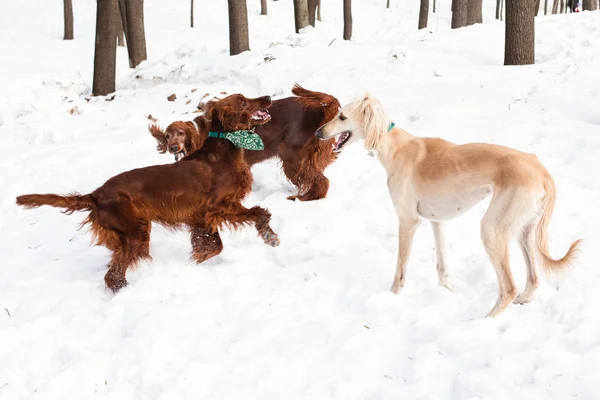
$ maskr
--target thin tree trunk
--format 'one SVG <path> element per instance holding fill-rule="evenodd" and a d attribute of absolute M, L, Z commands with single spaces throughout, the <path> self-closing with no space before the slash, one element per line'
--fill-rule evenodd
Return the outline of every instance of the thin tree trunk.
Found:
<path fill-rule="evenodd" d="M 250 50 L 249 45 L 248 20 L 246 0 L 228 0 L 229 20 L 230 53 L 231 56 Z"/>
<path fill-rule="evenodd" d="M 436 0 L 433 0 L 433 13 L 436 13 Z"/>
<path fill-rule="evenodd" d="M 467 10 L 468 0 L 452 0 L 452 13 L 451 28 L 454 29 L 460 28 L 466 26 L 467 22 Z"/>
<path fill-rule="evenodd" d="M 565 12 L 565 2 L 564 0 L 560 0 L 560 12 L 561 14 Z"/>
<path fill-rule="evenodd" d="M 74 31 L 73 24 L 74 26 L 73 15 L 72 0 L 63 0 L 64 16 L 64 40 L 74 40 Z"/>
<path fill-rule="evenodd" d="M 548 0 L 544 0 L 544 15 L 547 15 L 548 4 Z"/>
<path fill-rule="evenodd" d="M 540 0 L 536 0 L 535 9 L 535 15 L 538 16 L 540 8 L 540 2 L 541 4 Z"/>
<path fill-rule="evenodd" d="M 115 91 L 116 57 L 115 23 L 114 19 L 116 14 L 113 8 L 117 7 L 117 0 L 103 0 L 97 2 L 96 30 L 95 43 L 93 80 L 92 94 L 95 96 L 101 96 L 106 95 Z"/>
<path fill-rule="evenodd" d="M 467 25 L 472 25 L 478 23 L 482 23 L 482 0 L 468 0 L 467 7 Z"/>
<path fill-rule="evenodd" d="M 596 0 L 583 0 L 582 5 L 582 10 L 585 11 L 590 11 L 597 10 L 598 8 L 598 6 Z"/>
<path fill-rule="evenodd" d="M 117 40 L 117 44 L 120 48 L 125 46 L 124 32 L 121 15 L 120 14 L 120 9 L 117 3 L 117 5 L 114 9 L 115 14 L 114 21 L 116 32 Z"/>
<path fill-rule="evenodd" d="M 535 16 L 534 12 L 535 0 L 507 0 L 505 31 L 505 50 L 504 65 L 526 65 L 535 63 L 535 31 L 534 27 L 535 21 Z"/>
<path fill-rule="evenodd" d="M 557 14 L 558 10 L 558 0 L 554 0 L 552 10 L 552 14 Z"/>
<path fill-rule="evenodd" d="M 312 27 L 316 26 L 316 15 L 318 4 L 318 0 L 308 0 L 308 15 L 309 23 Z"/>
<path fill-rule="evenodd" d="M 423 29 L 427 27 L 428 19 L 429 0 L 421 0 L 420 2 L 419 19 L 418 25 L 418 29 Z"/>
<path fill-rule="evenodd" d="M 343 5 L 344 27 L 343 40 L 351 40 L 352 34 L 352 11 L 351 0 L 344 0 Z"/>
<path fill-rule="evenodd" d="M 495 18 L 498 20 L 500 20 L 500 14 L 501 0 L 496 0 L 496 11 Z"/>
<path fill-rule="evenodd" d="M 390 0 L 387 0 L 387 4 L 386 8 L 390 8 Z"/>
<path fill-rule="evenodd" d="M 130 68 L 134 68 L 147 58 L 144 24 L 143 4 L 143 0 L 120 0 L 119 3 L 128 52 L 130 64 Z"/>
<path fill-rule="evenodd" d="M 322 21 L 321 16 L 321 9 L 322 5 L 321 0 L 318 0 L 318 6 L 317 19 L 318 21 Z"/>
<path fill-rule="evenodd" d="M 261 0 L 261 15 L 267 15 L 267 0 Z"/>
<path fill-rule="evenodd" d="M 194 0 L 191 0 L 190 5 L 190 27 L 193 28 L 194 28 Z"/>
<path fill-rule="evenodd" d="M 503 21 L 504 7 L 504 0 L 500 0 L 501 2 L 500 20 L 501 21 Z"/>
<path fill-rule="evenodd" d="M 308 10 L 308 5 L 307 0 L 293 0 L 294 4 L 295 29 L 297 34 L 303 28 L 309 25 Z"/>

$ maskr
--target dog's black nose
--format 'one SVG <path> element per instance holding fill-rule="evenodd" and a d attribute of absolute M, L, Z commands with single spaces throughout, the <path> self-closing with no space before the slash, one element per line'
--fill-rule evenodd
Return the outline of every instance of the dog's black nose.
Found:
<path fill-rule="evenodd" d="M 260 98 L 265 107 L 267 107 L 271 105 L 272 101 L 271 96 L 266 95 L 268 96 L 263 96 Z"/>
<path fill-rule="evenodd" d="M 177 145 L 172 145 L 169 147 L 169 151 L 173 153 L 175 153 L 179 151 L 179 146 Z"/>
<path fill-rule="evenodd" d="M 321 128 L 320 128 L 315 132 L 315 136 L 320 139 L 323 139 L 324 136 Z"/>

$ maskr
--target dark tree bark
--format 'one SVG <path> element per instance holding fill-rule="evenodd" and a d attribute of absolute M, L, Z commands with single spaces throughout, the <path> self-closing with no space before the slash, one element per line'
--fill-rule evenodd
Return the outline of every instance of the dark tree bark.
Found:
<path fill-rule="evenodd" d="M 454 29 L 460 28 L 466 26 L 468 13 L 467 10 L 468 0 L 452 0 L 452 13 L 451 28 Z"/>
<path fill-rule="evenodd" d="M 321 18 L 321 9 L 322 5 L 321 0 L 318 0 L 318 5 L 317 20 L 319 21 L 323 20 Z"/>
<path fill-rule="evenodd" d="M 261 0 L 261 15 L 267 15 L 267 0 Z"/>
<path fill-rule="evenodd" d="M 498 21 L 499 20 L 501 19 L 500 15 L 500 11 L 501 3 L 502 0 L 496 0 L 496 12 L 495 17 Z"/>
<path fill-rule="evenodd" d="M 117 6 L 117 0 L 102 0 L 97 2 L 96 32 L 95 41 L 93 84 L 92 94 L 95 96 L 101 96 L 106 95 L 115 91 L 116 59 L 115 23 L 114 19 L 116 14 L 114 10 Z"/>
<path fill-rule="evenodd" d="M 72 0 L 63 0 L 64 14 L 64 40 L 74 40 L 74 31 L 73 24 L 74 26 L 73 15 Z"/>
<path fill-rule="evenodd" d="M 436 11 L 436 0 L 433 0 L 433 10 L 432 10 L 434 14 Z"/>
<path fill-rule="evenodd" d="M 548 1 L 549 0 L 544 0 L 544 15 L 547 15 Z"/>
<path fill-rule="evenodd" d="M 303 28 L 309 25 L 308 10 L 308 5 L 307 0 L 293 0 L 294 2 L 295 30 L 297 34 Z"/>
<path fill-rule="evenodd" d="M 482 0 L 468 0 L 467 11 L 467 25 L 472 25 L 478 23 L 482 23 Z"/>
<path fill-rule="evenodd" d="M 428 19 L 429 0 L 421 0 L 420 2 L 419 19 L 418 25 L 418 29 L 423 29 L 427 27 Z"/>
<path fill-rule="evenodd" d="M 193 28 L 194 28 L 194 0 L 191 0 L 190 7 L 190 27 Z"/>
<path fill-rule="evenodd" d="M 540 0 L 536 0 L 535 9 L 535 15 L 538 16 L 540 8 L 540 2 L 541 4 Z"/>
<path fill-rule="evenodd" d="M 505 50 L 504 65 L 526 65 L 535 63 L 535 37 L 534 32 L 535 16 L 534 12 L 535 0 L 507 0 L 506 5 L 505 44 Z"/>
<path fill-rule="evenodd" d="M 558 0 L 554 0 L 552 10 L 552 14 L 557 14 L 558 10 Z"/>
<path fill-rule="evenodd" d="M 250 50 L 249 45 L 248 20 L 246 0 L 228 0 L 229 20 L 230 53 L 230 55 L 235 55 Z"/>
<path fill-rule="evenodd" d="M 352 26 L 353 22 L 352 17 L 352 11 L 351 0 L 344 0 L 343 5 L 344 27 L 343 40 L 351 40 L 352 34 Z"/>
<path fill-rule="evenodd" d="M 117 45 L 120 47 L 124 47 L 125 45 L 124 33 L 121 15 L 119 6 L 117 5 L 114 9 L 115 14 L 114 21 L 117 39 Z"/>
<path fill-rule="evenodd" d="M 565 4 L 564 0 L 560 0 L 560 9 L 559 13 L 564 13 L 565 9 Z"/>
<path fill-rule="evenodd" d="M 598 6 L 596 0 L 583 0 L 582 5 L 583 12 L 584 11 L 590 11 L 597 10 L 598 8 Z"/>
<path fill-rule="evenodd" d="M 143 0 L 119 0 L 119 4 L 128 51 L 130 67 L 134 68 L 147 58 L 144 24 L 143 4 Z"/>
<path fill-rule="evenodd" d="M 386 8 L 389 8 L 390 6 L 390 0 L 387 0 L 387 4 Z"/>
<path fill-rule="evenodd" d="M 316 26 L 316 14 L 319 0 L 308 0 L 308 15 L 309 23 L 312 27 Z"/>

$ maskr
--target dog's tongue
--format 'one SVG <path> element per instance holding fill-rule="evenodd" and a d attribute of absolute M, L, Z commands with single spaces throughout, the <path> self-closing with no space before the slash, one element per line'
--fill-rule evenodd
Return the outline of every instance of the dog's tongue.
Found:
<path fill-rule="evenodd" d="M 255 111 L 252 115 L 253 118 L 257 119 L 261 119 L 261 120 L 265 119 L 269 116 L 268 112 L 261 110 L 257 110 L 259 111 Z"/>
<path fill-rule="evenodd" d="M 335 152 L 339 152 L 346 139 L 348 135 L 349 134 L 343 133 L 336 137 L 336 140 L 333 147 L 333 151 Z"/>

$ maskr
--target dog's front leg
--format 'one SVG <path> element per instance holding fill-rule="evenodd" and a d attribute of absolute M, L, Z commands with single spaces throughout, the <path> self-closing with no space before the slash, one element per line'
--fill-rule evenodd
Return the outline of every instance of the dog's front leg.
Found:
<path fill-rule="evenodd" d="M 390 290 L 395 294 L 397 294 L 404 284 L 406 266 L 408 262 L 415 233 L 419 223 L 419 218 L 409 218 L 407 219 L 401 219 L 399 225 L 399 242 L 397 266 L 393 283 Z"/>
<path fill-rule="evenodd" d="M 445 242 L 443 226 L 443 222 L 439 221 L 431 221 L 435 242 L 435 248 L 437 265 L 437 269 L 439 280 L 439 285 L 444 287 L 453 292 L 455 291 L 454 286 L 449 282 L 448 275 L 448 271 L 445 258 L 446 247 Z"/>

